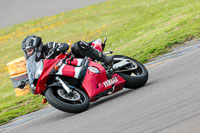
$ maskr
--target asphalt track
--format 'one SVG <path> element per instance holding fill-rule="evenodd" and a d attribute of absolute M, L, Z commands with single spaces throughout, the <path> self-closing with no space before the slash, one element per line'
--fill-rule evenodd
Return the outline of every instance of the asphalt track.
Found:
<path fill-rule="evenodd" d="M 13 128 L 6 130 L 5 133 L 33 133 L 44 132 L 53 133 L 57 132 L 62 133 L 109 133 L 107 132 L 116 133 L 199 133 L 200 131 L 200 79 L 200 47 L 200 41 L 194 41 L 198 46 L 180 56 L 176 55 L 172 58 L 167 59 L 164 63 L 155 62 L 148 68 L 150 76 L 147 84 L 139 89 L 135 90 L 131 90 L 125 89 L 121 92 L 109 97 L 102 99 L 92 104 L 88 110 L 79 114 L 71 114 L 62 112 L 57 110 L 53 110 L 46 114 Z"/>
<path fill-rule="evenodd" d="M 81 8 L 90 5 L 102 2 L 107 0 L 0 0 L 0 28 L 4 28 L 9 26 L 27 21 L 36 19 L 37 18 L 54 15 L 63 12 L 68 11 L 74 9 Z"/>

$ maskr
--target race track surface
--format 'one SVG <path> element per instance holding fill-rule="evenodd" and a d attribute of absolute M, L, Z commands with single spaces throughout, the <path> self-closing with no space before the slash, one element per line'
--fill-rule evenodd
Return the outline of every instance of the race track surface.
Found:
<path fill-rule="evenodd" d="M 24 22 L 29 20 L 33 20 L 37 18 L 54 15 L 63 12 L 68 11 L 74 9 L 81 8 L 90 5 L 102 2 L 107 0 L 0 0 L 0 28 L 4 28 L 12 25 Z"/>

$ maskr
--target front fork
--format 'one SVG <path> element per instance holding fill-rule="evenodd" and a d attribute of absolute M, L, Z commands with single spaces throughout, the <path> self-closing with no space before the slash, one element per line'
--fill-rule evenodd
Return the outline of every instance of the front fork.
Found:
<path fill-rule="evenodd" d="M 62 86 L 68 94 L 72 94 L 72 91 L 65 83 L 58 75 L 55 79 L 59 82 L 60 82 Z"/>

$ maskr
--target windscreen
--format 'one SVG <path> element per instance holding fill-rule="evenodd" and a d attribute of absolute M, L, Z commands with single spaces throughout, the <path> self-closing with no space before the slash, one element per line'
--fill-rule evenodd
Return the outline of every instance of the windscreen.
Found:
<path fill-rule="evenodd" d="M 35 72 L 37 67 L 37 63 L 39 63 L 35 61 L 36 57 L 36 51 L 34 54 L 30 56 L 26 62 L 26 65 L 28 74 L 29 84 L 33 84 Z"/>

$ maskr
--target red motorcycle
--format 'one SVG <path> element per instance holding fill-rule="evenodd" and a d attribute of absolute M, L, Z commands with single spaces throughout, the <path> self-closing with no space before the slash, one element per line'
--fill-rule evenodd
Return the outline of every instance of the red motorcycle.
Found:
<path fill-rule="evenodd" d="M 114 60 L 112 65 L 107 65 L 102 62 L 95 61 L 88 57 L 85 57 L 84 59 L 72 57 L 69 53 L 64 54 L 60 54 L 53 59 L 49 59 L 54 55 L 54 51 L 52 51 L 47 58 L 39 61 L 40 62 L 35 62 L 34 56 L 31 56 L 27 61 L 27 68 L 32 72 L 29 76 L 29 83 L 32 89 L 32 93 L 37 94 L 45 96 L 47 101 L 54 107 L 60 110 L 65 112 L 76 113 L 84 111 L 88 109 L 90 101 L 91 103 L 102 97 L 110 95 L 123 89 L 124 87 L 127 88 L 135 89 L 142 86 L 147 82 L 148 78 L 148 72 L 144 65 L 136 60 L 126 56 L 120 55 L 114 55 Z M 101 39 L 98 39 L 89 43 L 96 49 L 102 52 L 105 46 L 106 40 L 102 43 Z M 110 54 L 113 52 L 111 51 L 103 54 Z M 20 88 L 22 88 L 23 84 Z"/>

